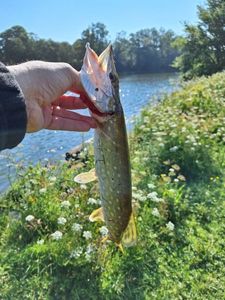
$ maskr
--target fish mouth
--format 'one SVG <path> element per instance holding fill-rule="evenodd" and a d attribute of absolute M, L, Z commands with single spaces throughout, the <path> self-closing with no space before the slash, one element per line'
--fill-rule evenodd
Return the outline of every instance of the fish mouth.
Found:
<path fill-rule="evenodd" d="M 97 106 L 98 105 L 95 105 L 86 92 L 85 93 L 81 93 L 81 95 L 80 95 L 82 99 L 82 100 L 87 107 L 91 112 L 94 115 L 96 115 L 100 117 L 104 117 L 113 115 L 114 113 L 113 111 L 105 112 L 101 111 Z"/>
<path fill-rule="evenodd" d="M 97 55 L 87 42 L 86 49 L 82 67 L 80 72 L 80 76 L 81 82 L 85 92 L 83 101 L 92 113 L 98 116 L 105 116 L 114 114 L 112 103 L 113 95 L 113 88 L 111 80 L 112 76 L 112 70 L 115 70 L 112 48 L 111 44 L 102 52 L 100 56 Z"/>

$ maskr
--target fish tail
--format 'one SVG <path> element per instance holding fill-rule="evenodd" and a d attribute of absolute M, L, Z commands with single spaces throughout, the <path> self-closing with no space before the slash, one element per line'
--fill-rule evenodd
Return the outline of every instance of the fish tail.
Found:
<path fill-rule="evenodd" d="M 130 217 L 130 219 L 127 227 L 124 232 L 122 239 L 122 244 L 126 247 L 130 247 L 135 245 L 137 241 L 137 234 L 134 215 L 133 212 Z"/>

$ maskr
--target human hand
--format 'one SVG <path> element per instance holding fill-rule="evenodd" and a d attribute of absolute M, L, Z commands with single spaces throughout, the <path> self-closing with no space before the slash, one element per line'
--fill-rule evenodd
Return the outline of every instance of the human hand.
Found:
<path fill-rule="evenodd" d="M 44 128 L 48 129 L 57 130 L 82 131 L 87 131 L 91 128 L 95 128 L 96 127 L 94 119 L 68 110 L 81 109 L 86 108 L 85 104 L 81 101 L 83 96 L 77 97 L 64 95 L 65 92 L 70 91 L 83 95 L 84 91 L 79 78 L 79 72 L 74 69 L 68 63 L 54 63 L 39 61 L 30 61 L 17 65 L 8 67 L 9 71 L 14 75 L 24 95 L 28 119 L 27 132 L 33 132 L 38 131 Z"/>

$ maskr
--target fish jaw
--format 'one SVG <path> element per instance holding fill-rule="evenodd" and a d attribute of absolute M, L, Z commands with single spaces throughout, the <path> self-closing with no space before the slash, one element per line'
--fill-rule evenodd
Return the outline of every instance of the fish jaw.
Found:
<path fill-rule="evenodd" d="M 117 105 L 119 98 L 114 96 L 118 94 L 119 89 L 118 86 L 118 76 L 115 68 L 113 56 L 112 46 L 110 45 L 104 50 L 100 56 L 99 56 L 91 49 L 89 44 L 87 44 L 86 49 L 85 56 L 83 61 L 83 65 L 80 72 L 80 76 L 81 82 L 88 97 L 87 103 L 86 104 L 89 108 L 91 112 L 98 116 L 111 115 L 115 113 L 117 109 Z"/>

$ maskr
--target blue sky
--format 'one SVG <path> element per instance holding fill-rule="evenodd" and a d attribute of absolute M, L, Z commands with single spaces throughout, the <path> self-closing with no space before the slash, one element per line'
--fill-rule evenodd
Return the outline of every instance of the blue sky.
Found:
<path fill-rule="evenodd" d="M 19 25 L 24 26 L 27 31 L 35 33 L 41 38 L 50 38 L 57 41 L 67 41 L 71 43 L 80 37 L 82 31 L 88 27 L 92 23 L 101 22 L 105 24 L 110 33 L 111 40 L 113 40 L 118 32 L 123 30 L 128 33 L 135 32 L 141 29 L 154 27 L 158 28 L 162 27 L 173 30 L 178 34 L 182 34 L 184 21 L 191 23 L 197 23 L 196 5 L 206 3 L 202 0 L 103 0 L 44 0 L 8 0 L 6 1 L 0 0 L 0 8 L 1 12 L 0 21 L 0 32 L 5 30 L 14 25 Z"/>

